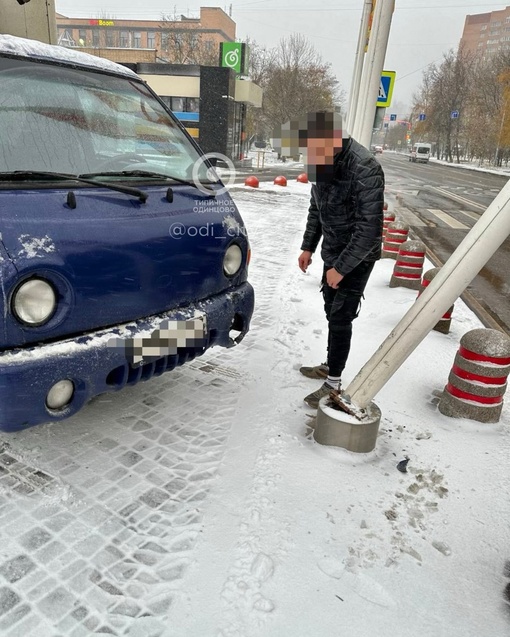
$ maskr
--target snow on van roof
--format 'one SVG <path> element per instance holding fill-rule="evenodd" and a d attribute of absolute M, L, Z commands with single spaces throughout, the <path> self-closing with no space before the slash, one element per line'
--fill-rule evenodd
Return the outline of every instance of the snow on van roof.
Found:
<path fill-rule="evenodd" d="M 114 62 L 72 49 L 51 45 L 37 41 L 4 34 L 0 34 L 0 55 L 4 54 L 20 56 L 40 60 L 45 60 L 74 65 L 91 68 L 104 71 L 112 72 L 130 77 L 138 77 L 134 72 L 127 68 Z"/>

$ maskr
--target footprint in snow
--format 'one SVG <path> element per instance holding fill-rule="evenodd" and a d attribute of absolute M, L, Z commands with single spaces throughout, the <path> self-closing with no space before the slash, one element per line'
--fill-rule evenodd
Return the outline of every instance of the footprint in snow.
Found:
<path fill-rule="evenodd" d="M 365 600 L 382 607 L 392 607 L 396 605 L 395 601 L 392 596 L 388 593 L 386 589 L 371 577 L 362 573 L 354 574 L 347 572 L 347 576 L 344 582 L 350 586 L 355 593 Z"/>
<path fill-rule="evenodd" d="M 339 579 L 359 596 L 369 602 L 382 607 L 392 607 L 396 605 L 395 601 L 385 588 L 372 578 L 362 573 L 352 573 L 347 569 L 342 561 L 334 558 L 324 558 L 318 562 L 319 569 L 327 575 L 335 579 Z"/>
<path fill-rule="evenodd" d="M 251 573 L 255 578 L 258 582 L 264 582 L 270 578 L 273 574 L 274 570 L 274 563 L 272 559 L 267 555 L 260 552 L 254 559 L 251 566 Z"/>
<path fill-rule="evenodd" d="M 263 597 L 258 598 L 253 605 L 253 608 L 257 610 L 262 612 L 269 613 L 273 611 L 275 607 L 273 601 Z"/>
<path fill-rule="evenodd" d="M 345 566 L 344 562 L 334 558 L 322 558 L 317 564 L 320 570 L 327 575 L 332 578 L 339 579 L 343 577 L 345 573 Z"/>

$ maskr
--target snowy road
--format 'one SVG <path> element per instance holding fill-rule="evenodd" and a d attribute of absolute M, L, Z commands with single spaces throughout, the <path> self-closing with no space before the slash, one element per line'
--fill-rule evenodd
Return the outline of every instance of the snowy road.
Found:
<path fill-rule="evenodd" d="M 99 397 L 72 420 L 0 437 L 0 635 L 7 637 L 88 637 L 92 635 L 128 635 L 132 637 L 395 637 L 504 637 L 509 633 L 510 617 L 502 600 L 504 561 L 510 557 L 509 504 L 510 413 L 506 406 L 500 424 L 486 425 L 443 417 L 437 410 L 438 392 L 444 387 L 461 335 L 480 324 L 460 301 L 456 306 L 450 335 L 431 333 L 375 400 L 384 412 L 376 451 L 360 455 L 315 444 L 311 435 L 310 418 L 301 398 L 317 385 L 297 374 L 298 365 L 318 363 L 324 356 L 325 328 L 318 288 L 321 268 L 318 258 L 306 276 L 296 266 L 310 186 L 295 183 L 285 190 L 264 183 L 258 191 L 236 188 L 233 193 L 249 229 L 253 252 L 250 279 L 256 290 L 256 309 L 250 333 L 239 347 L 231 350 L 214 349 L 188 366 L 118 393 Z M 417 293 L 402 288 L 388 289 L 393 263 L 386 260 L 377 263 L 356 329 L 345 381 L 349 381 L 413 302 Z M 409 472 L 403 475 L 394 467 L 406 455 L 410 456 Z"/>

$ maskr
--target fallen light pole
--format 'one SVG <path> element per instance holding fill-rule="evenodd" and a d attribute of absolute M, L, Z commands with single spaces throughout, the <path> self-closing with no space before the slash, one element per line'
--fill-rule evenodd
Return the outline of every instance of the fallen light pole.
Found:
<path fill-rule="evenodd" d="M 371 452 L 375 448 L 381 412 L 372 400 L 379 391 L 431 330 L 510 234 L 510 180 L 506 185 L 424 291 L 349 385 L 341 396 L 322 398 L 319 403 L 314 434 L 315 440 L 321 444 L 343 447 L 352 452 L 362 453 Z M 330 408 L 336 402 L 337 410 Z"/>
<path fill-rule="evenodd" d="M 366 408 L 378 392 L 399 368 L 493 255 L 510 233 L 510 180 L 501 191 L 428 286 L 345 390 L 352 403 L 361 409 Z"/>

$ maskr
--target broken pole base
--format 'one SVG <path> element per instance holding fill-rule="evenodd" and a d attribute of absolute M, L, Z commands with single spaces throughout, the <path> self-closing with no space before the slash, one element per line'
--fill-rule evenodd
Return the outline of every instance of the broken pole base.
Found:
<path fill-rule="evenodd" d="M 367 453 L 375 449 L 381 415 L 380 409 L 372 402 L 367 406 L 361 419 L 330 406 L 329 397 L 324 397 L 319 402 L 314 433 L 314 440 L 320 444 L 341 447 L 356 453 Z"/>

